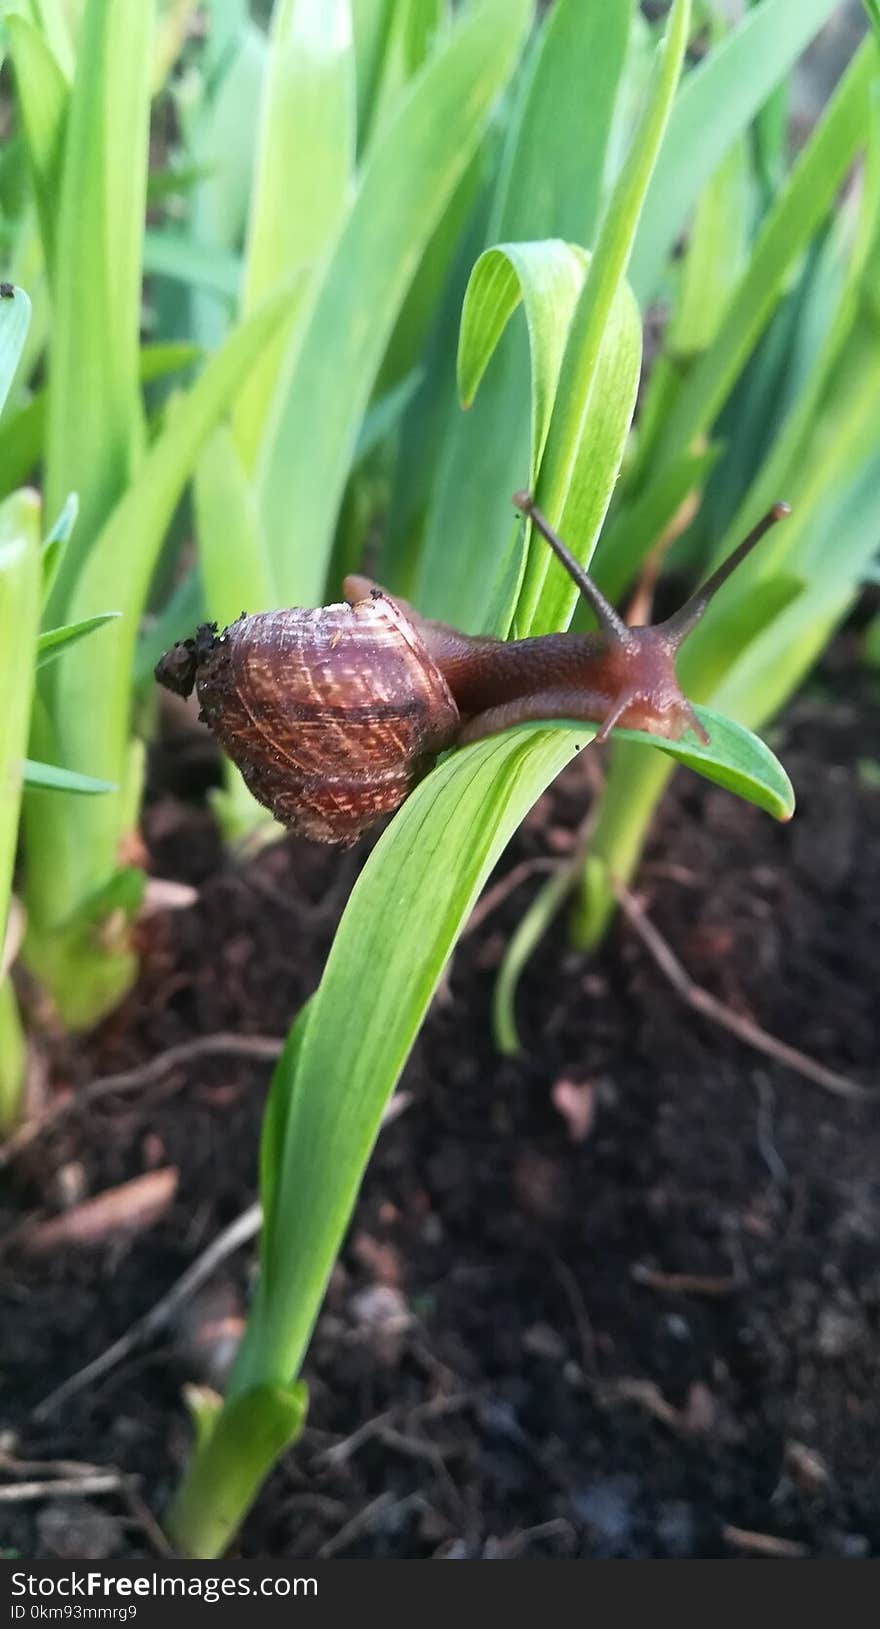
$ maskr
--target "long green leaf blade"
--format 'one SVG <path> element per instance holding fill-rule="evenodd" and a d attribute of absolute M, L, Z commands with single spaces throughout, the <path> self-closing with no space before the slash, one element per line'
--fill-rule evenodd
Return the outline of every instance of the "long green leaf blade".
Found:
<path fill-rule="evenodd" d="M 630 0 L 585 6 L 582 0 L 559 0 L 548 15 L 525 69 L 504 152 L 487 232 L 487 243 L 513 244 L 555 239 L 589 247 L 594 243 L 615 95 L 623 64 L 631 9 Z M 421 610 L 471 632 L 490 628 L 495 621 L 494 584 L 511 544 L 510 493 L 526 484 L 529 464 L 529 352 L 516 322 L 499 347 L 472 408 L 476 379 L 462 388 L 470 412 L 450 415 L 446 437 L 438 449 L 431 501 L 415 593 Z M 541 449 L 535 441 L 536 392 L 542 348 L 531 334 L 531 457 L 534 470 Z M 550 308 L 543 319 L 565 339 L 570 311 Z M 478 317 L 467 325 L 476 334 L 481 326 Z"/>
<path fill-rule="evenodd" d="M 599 365 L 609 355 L 607 333 L 615 317 L 622 334 L 634 318 L 625 311 L 628 294 L 626 275 L 645 198 L 668 123 L 683 64 L 691 20 L 691 0 L 674 0 L 660 50 L 654 77 L 639 127 L 612 193 L 570 331 L 546 447 L 536 485 L 539 504 L 585 564 L 592 555 L 611 496 L 611 487 L 598 480 L 589 453 L 589 422 L 595 393 L 601 382 L 613 394 L 615 383 Z M 538 633 L 559 625 L 557 618 L 567 605 L 569 617 L 576 597 L 557 562 L 549 562 L 544 544 L 532 540 L 517 618 L 524 632 Z M 635 382 L 631 382 L 630 418 L 635 404 Z M 621 444 L 614 477 L 624 452 Z"/>
<path fill-rule="evenodd" d="M 232 1381 L 233 1397 L 260 1377 L 285 1383 L 298 1369 L 388 1096 L 394 1087 L 450 953 L 485 880 L 516 827 L 545 786 L 595 734 L 594 726 L 561 722 L 547 726 L 525 725 L 451 755 L 411 796 L 377 846 L 352 893 L 318 991 L 279 1066 L 272 1089 L 276 1125 L 284 1131 L 281 1167 L 271 1182 L 263 1253 L 264 1275 L 253 1325 Z M 703 710 L 713 745 L 667 742 L 633 732 L 618 733 L 662 751 L 786 820 L 793 810 L 792 786 L 773 754 L 744 728 Z"/>
<path fill-rule="evenodd" d="M 275 1227 L 264 1238 L 264 1279 L 258 1304 L 262 1314 L 250 1327 L 230 1388 L 234 1398 L 259 1379 L 286 1382 L 297 1372 L 387 1100 L 400 1073 L 449 954 L 487 875 L 528 808 L 576 751 L 584 730 L 556 729 L 512 732 L 456 753 L 416 790 L 381 840 L 352 892 L 309 1016 L 292 1075 L 278 1075 L 272 1089 L 286 1099 L 284 1155 L 273 1207 Z"/>
<path fill-rule="evenodd" d="M 764 225 L 740 283 L 731 300 L 715 340 L 696 365 L 660 437 L 656 461 L 690 447 L 697 436 L 712 423 L 780 297 L 789 268 L 811 240 L 831 206 L 836 192 L 869 129 L 869 88 L 878 75 L 877 45 L 870 39 L 860 48 L 807 146 L 803 149 L 784 191 Z"/>
<path fill-rule="evenodd" d="M 18 830 L 23 764 L 28 734 L 33 678 L 33 647 L 37 632 L 41 594 L 39 533 L 40 507 L 37 494 L 26 490 L 6 500 L 0 508 L 0 694 L 3 698 L 3 723 L 0 732 L 0 953 L 3 945 Z"/>
<path fill-rule="evenodd" d="M 319 267 L 346 208 L 352 187 L 356 136 L 356 105 L 350 0 L 277 0 L 272 22 L 249 218 L 243 310 L 248 313 L 295 271 Z M 254 467 L 282 363 L 286 335 L 280 335 L 245 384 L 233 419 L 239 450 L 248 470 Z"/>
<path fill-rule="evenodd" d="M 279 404 L 258 470 L 264 522 L 273 552 L 278 592 L 285 604 L 315 604 L 323 595 L 334 527 L 359 428 L 393 324 L 423 251 L 474 151 L 492 107 L 510 75 L 531 9 L 526 0 L 482 0 L 462 16 L 437 54 L 417 76 L 394 117 L 372 144 L 358 195 L 338 239 L 300 341 L 285 368 Z M 305 435 L 306 426 L 318 427 L 319 434 Z M 291 546 L 291 525 L 298 543 Z"/>
<path fill-rule="evenodd" d="M 29 328 L 31 312 L 31 302 L 24 290 L 11 285 L 13 293 L 0 296 L 0 412 L 5 403 L 20 361 Z"/>
<path fill-rule="evenodd" d="M 24 783 L 29 789 L 58 791 L 77 795 L 92 796 L 116 791 L 115 784 L 57 766 L 30 759 L 24 759 Z"/>
<path fill-rule="evenodd" d="M 211 360 L 143 460 L 138 473 L 93 544 L 70 602 L 71 621 L 98 615 L 108 602 L 121 610 L 121 618 L 102 634 L 100 652 L 84 644 L 69 648 L 58 663 L 53 713 L 59 754 L 74 770 L 95 771 L 118 786 L 118 791 L 83 813 L 74 805 L 37 811 L 32 829 L 34 847 L 59 860 L 59 892 L 62 884 L 70 910 L 106 883 L 115 870 L 119 842 L 133 815 L 129 763 L 129 704 L 139 622 L 152 573 L 170 519 L 203 444 L 231 404 L 242 375 L 289 314 L 292 295 L 286 293 L 270 301 L 237 328 Z"/>
<path fill-rule="evenodd" d="M 60 656 L 63 649 L 83 638 L 106 623 L 119 617 L 119 612 L 105 612 L 72 624 L 57 627 L 40 634 L 37 643 L 37 653 L 36 664 L 38 669 Z"/>
<path fill-rule="evenodd" d="M 772 91 L 835 8 L 838 0 L 764 0 L 749 11 L 737 28 L 712 50 L 704 63 L 688 75 L 677 100 L 664 149 L 651 184 L 634 251 L 631 276 L 637 294 L 643 303 L 653 298 L 667 256 L 696 203 L 701 190 L 738 136 L 748 127 Z"/>
<path fill-rule="evenodd" d="M 80 494 L 80 525 L 62 561 L 53 593 L 53 612 L 62 611 L 83 556 L 129 480 L 143 434 L 138 372 L 142 241 L 144 226 L 153 17 L 153 0 L 88 0 L 80 29 L 76 72 L 67 120 L 56 242 L 58 264 L 65 268 L 58 282 L 49 348 L 49 403 L 46 449 L 46 508 L 54 515 L 72 489 Z"/>
<path fill-rule="evenodd" d="M 70 95 L 70 85 L 46 38 L 25 17 L 14 14 L 5 18 L 15 75 L 16 89 L 39 216 L 44 255 L 51 279 L 55 274 L 57 211 L 64 134 Z"/>

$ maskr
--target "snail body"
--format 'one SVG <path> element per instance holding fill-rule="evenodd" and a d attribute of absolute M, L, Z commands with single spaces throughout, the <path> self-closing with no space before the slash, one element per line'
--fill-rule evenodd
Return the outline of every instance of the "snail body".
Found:
<path fill-rule="evenodd" d="M 346 578 L 346 602 L 312 610 L 280 610 L 242 617 L 219 634 L 210 623 L 163 655 L 156 667 L 157 682 L 183 696 L 196 689 L 204 721 L 237 767 L 254 796 L 291 830 L 321 842 L 350 844 L 381 817 L 396 810 L 442 751 L 524 722 L 569 718 L 600 723 L 599 740 L 617 724 L 677 740 L 689 727 L 706 736 L 675 676 L 675 652 L 724 580 L 786 507 L 778 505 L 680 612 L 660 626 L 629 628 L 616 614 L 524 493 L 515 500 L 531 517 L 592 605 L 600 624 L 598 633 L 561 633 L 508 642 L 465 634 L 427 619 L 362 576 Z"/>

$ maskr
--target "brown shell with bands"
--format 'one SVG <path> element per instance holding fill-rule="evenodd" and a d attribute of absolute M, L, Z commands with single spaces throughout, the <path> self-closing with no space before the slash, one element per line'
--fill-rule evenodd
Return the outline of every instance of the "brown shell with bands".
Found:
<path fill-rule="evenodd" d="M 203 718 L 240 771 L 254 796 L 291 830 L 321 842 L 350 843 L 381 816 L 397 809 L 443 748 L 451 743 L 459 724 L 459 713 L 449 688 L 412 625 L 390 599 L 378 593 L 354 605 L 336 604 L 314 610 L 281 610 L 246 617 L 228 627 L 199 664 L 196 683 Z"/>

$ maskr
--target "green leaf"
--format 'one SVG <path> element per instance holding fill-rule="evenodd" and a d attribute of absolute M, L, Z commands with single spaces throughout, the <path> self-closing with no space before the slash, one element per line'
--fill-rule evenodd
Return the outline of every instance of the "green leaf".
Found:
<path fill-rule="evenodd" d="M 594 726 L 561 722 L 550 725 L 525 725 L 454 753 L 411 795 L 371 855 L 351 895 L 304 1029 L 298 1028 L 279 1065 L 272 1087 L 273 1131 L 265 1150 L 264 1175 L 269 1201 L 263 1247 L 263 1278 L 255 1316 L 230 1385 L 233 1397 L 260 1377 L 281 1380 L 296 1373 L 388 1098 L 398 1078 L 444 966 L 482 886 L 515 828 L 548 783 L 595 734 Z M 675 743 L 623 730 L 619 734 L 664 752 L 785 820 L 794 808 L 790 783 L 772 753 L 744 728 L 705 710 L 701 716 L 713 739 L 707 748 L 692 740 Z M 280 1170 L 271 1163 L 283 1143 Z"/>
<path fill-rule="evenodd" d="M 199 1442 L 184 1483 L 167 1514 L 166 1524 L 177 1552 L 189 1558 L 212 1558 L 223 1553 L 261 1484 L 283 1452 L 298 1439 L 304 1423 L 308 1397 L 305 1385 L 289 1387 L 260 1386 L 220 1410 L 212 1426 L 203 1416 Z M 222 1487 L 224 1497 L 218 1501 L 216 1493 Z"/>
<path fill-rule="evenodd" d="M 0 507 L 0 694 L 3 698 L 3 722 L 0 731 L 0 952 L 4 941 L 12 873 L 18 834 L 23 758 L 27 742 L 33 682 L 33 646 L 39 622 L 40 584 L 39 529 L 41 508 L 36 494 L 26 490 L 6 500 Z"/>
<path fill-rule="evenodd" d="M 24 759 L 24 782 L 30 789 L 59 791 L 72 794 L 89 796 L 117 791 L 114 783 L 97 779 L 80 773 L 30 759 Z"/>
<path fill-rule="evenodd" d="M 571 325 L 546 447 L 536 483 L 537 502 L 584 565 L 589 562 L 609 504 L 635 402 L 641 343 L 640 320 L 625 280 L 645 197 L 663 140 L 682 67 L 690 26 L 691 0 L 674 0 L 642 118 L 608 203 L 595 250 Z M 576 589 L 540 540 L 532 538 L 517 614 L 518 626 L 526 633 L 539 633 L 567 623 L 576 602 Z M 590 450 L 596 416 L 607 421 L 618 440 L 615 463 L 593 458 Z M 620 383 L 614 379 L 613 358 L 618 347 L 627 358 L 627 371 Z"/>
<path fill-rule="evenodd" d="M 67 119 L 56 239 L 58 264 L 65 269 L 57 284 L 49 343 L 49 395 L 46 440 L 46 507 L 56 514 L 70 490 L 79 492 L 82 521 L 62 560 L 53 592 L 53 614 L 66 611 L 72 585 L 89 545 L 127 484 L 142 443 L 143 427 L 138 374 L 142 246 L 146 185 L 153 16 L 152 0 L 87 0 L 79 34 L 76 72 Z"/>
<path fill-rule="evenodd" d="M 193 105 L 184 94 L 177 102 L 186 141 L 186 162 L 204 173 L 204 179 L 191 190 L 189 224 L 193 237 L 201 244 L 227 253 L 238 249 L 245 227 L 252 188 L 261 96 L 267 53 L 266 33 L 248 18 L 246 5 L 222 6 L 214 0 L 202 71 L 202 95 Z M 188 305 L 188 332 L 206 350 L 215 350 L 228 331 L 230 320 L 228 302 L 206 289 L 193 288 Z"/>
<path fill-rule="evenodd" d="M 22 289 L 15 287 L 12 297 L 0 295 L 0 412 L 4 405 L 17 370 L 27 335 L 31 312 L 31 303 L 27 294 Z"/>
<path fill-rule="evenodd" d="M 43 388 L 31 397 L 30 401 L 16 413 L 7 416 L 0 429 L 0 496 L 22 484 L 39 463 L 45 432 L 47 391 Z M 202 356 L 199 347 L 182 342 L 147 345 L 140 349 L 140 376 L 142 384 L 147 384 L 187 368 Z"/>
<path fill-rule="evenodd" d="M 475 150 L 493 105 L 510 75 L 531 9 L 526 0 L 481 0 L 462 16 L 432 59 L 414 79 L 397 112 L 371 145 L 356 200 L 337 240 L 308 317 L 285 364 L 277 408 L 258 468 L 263 523 L 272 548 L 277 590 L 281 603 L 307 605 L 322 600 L 337 516 L 359 429 L 394 322 L 423 252 Z M 302 544 L 291 549 L 289 538 L 292 518 Z M 305 438 L 303 426 L 320 424 L 320 436 Z"/>
<path fill-rule="evenodd" d="M 517 322 L 495 350 L 510 311 L 497 311 L 498 331 L 483 330 L 483 314 L 472 306 L 483 294 L 492 303 L 494 277 L 504 275 L 498 262 L 481 269 L 479 261 L 469 284 L 460 345 L 482 350 L 480 372 L 459 380 L 468 415 L 448 415 L 446 435 L 433 458 L 437 464 L 414 597 L 421 609 L 469 632 L 506 627 L 509 593 L 495 587 L 499 575 L 516 589 L 516 574 L 506 569 L 511 547 L 510 494 L 526 484 L 529 455 L 530 398 L 529 361 L 532 368 L 531 413 L 532 469 L 536 464 L 536 421 L 544 418 L 542 379 L 544 344 L 532 330 L 532 302 L 524 293 L 530 352 Z M 549 13 L 524 67 L 506 141 L 488 226 L 487 242 L 505 247 L 555 239 L 579 245 L 593 244 L 615 96 L 624 58 L 631 9 L 630 0 L 585 7 L 581 0 L 560 0 Z M 571 308 L 565 299 L 559 310 L 542 311 L 541 321 L 556 332 L 561 353 Z M 474 395 L 490 355 L 494 358 L 475 403 Z M 559 357 L 548 351 L 554 390 Z"/>
<path fill-rule="evenodd" d="M 73 0 L 72 4 L 67 0 L 25 0 L 25 4 L 29 9 L 34 22 L 68 80 L 73 77 L 75 56 L 73 35 L 79 26 L 83 0 Z"/>
<path fill-rule="evenodd" d="M 254 493 L 243 466 L 233 434 L 227 426 L 219 426 L 203 449 L 195 472 L 195 503 L 201 579 L 209 617 L 224 628 L 244 612 L 268 609 L 275 605 L 270 561 Z M 270 818 L 247 790 L 235 766 L 226 761 L 226 792 L 211 799 L 227 841 L 235 841 L 257 826 L 269 823 Z"/>
<path fill-rule="evenodd" d="M 484 255 L 476 265 L 465 299 L 460 344 L 460 377 L 463 393 L 477 388 L 490 354 L 515 304 L 522 298 L 526 314 L 532 363 L 532 445 L 529 482 L 535 488 L 553 414 L 559 375 L 589 257 L 581 250 L 552 241 L 538 244 L 505 245 Z M 589 372 L 573 381 L 565 406 L 567 421 L 580 435 L 575 466 L 578 496 L 575 536 L 581 552 L 587 552 L 602 523 L 623 454 L 635 400 L 641 352 L 641 325 L 629 291 L 624 284 L 614 301 L 601 343 L 597 375 Z M 516 553 L 500 575 L 495 590 L 490 631 L 507 634 L 520 585 Z M 566 626 L 576 598 L 561 575 L 542 610 L 547 630 Z M 585 417 L 580 416 L 585 397 L 590 401 Z"/>
<path fill-rule="evenodd" d="M 447 759 L 410 797 L 373 851 L 354 888 L 337 934 L 300 1043 L 286 1050 L 271 1088 L 277 1117 L 284 1129 L 283 1159 L 269 1207 L 272 1226 L 264 1232 L 262 1289 L 229 1387 L 232 1399 L 263 1379 L 286 1384 L 298 1370 L 385 1106 L 402 1068 L 449 955 L 488 874 L 524 814 L 586 738 L 581 728 L 520 729 L 466 748 Z"/>
<path fill-rule="evenodd" d="M 701 452 L 685 453 L 666 464 L 645 490 L 626 508 L 613 517 L 604 531 L 592 563 L 592 574 L 610 600 L 617 604 L 651 548 L 661 542 L 671 517 L 675 517 L 689 500 L 698 498 L 721 452 L 720 444 L 716 444 Z"/>
<path fill-rule="evenodd" d="M 664 148 L 648 194 L 635 248 L 631 276 L 639 300 L 645 305 L 655 294 L 666 259 L 695 205 L 702 189 L 738 136 L 746 130 L 776 85 L 834 10 L 838 0 L 762 0 L 685 80 L 676 103 Z"/>
<path fill-rule="evenodd" d="M 13 14 L 6 18 L 11 58 L 15 73 L 16 89 L 39 216 L 44 255 L 50 278 L 54 279 L 56 263 L 56 230 L 64 135 L 70 97 L 70 84 L 46 37 L 22 16 Z"/>
<path fill-rule="evenodd" d="M 51 528 L 43 544 L 42 553 L 42 579 L 43 597 L 44 603 L 51 589 L 59 561 L 77 520 L 79 507 L 77 494 L 71 493 L 68 497 L 58 517 Z"/>
<path fill-rule="evenodd" d="M 319 269 L 343 216 L 352 192 L 356 133 L 354 57 L 350 0 L 277 0 L 273 15 L 263 92 L 248 225 L 243 311 L 248 312 L 294 272 Z M 247 469 L 254 469 L 289 336 L 289 329 L 267 352 L 244 385 L 234 418 L 236 439 Z M 305 300 L 309 279 L 304 277 L 301 298 Z"/>
<path fill-rule="evenodd" d="M 179 231 L 153 229 L 146 231 L 144 241 L 143 267 L 145 275 L 170 277 L 182 282 L 203 287 L 227 299 L 231 305 L 237 300 L 242 276 L 242 264 L 239 256 L 214 246 L 200 243 L 189 235 Z"/>
<path fill-rule="evenodd" d="M 59 801 L 41 812 L 33 842 L 51 871 L 54 863 L 71 911 L 84 896 L 105 885 L 115 866 L 119 844 L 126 830 L 132 798 L 128 777 L 129 712 L 138 625 L 159 551 L 176 504 L 203 445 L 231 403 L 244 372 L 289 314 L 292 295 L 288 291 L 272 300 L 233 331 L 187 394 L 181 398 L 171 419 L 145 455 L 136 476 L 90 548 L 69 604 L 72 622 L 99 614 L 108 601 L 123 613 L 96 646 L 71 646 L 54 670 L 53 717 L 60 756 L 74 768 L 92 769 L 117 784 L 119 791 L 85 812 Z"/>
<path fill-rule="evenodd" d="M 364 461 L 393 431 L 418 391 L 423 377 L 421 370 L 415 369 L 403 377 L 398 383 L 373 401 L 365 414 L 358 437 L 353 462 L 358 464 Z"/>
<path fill-rule="evenodd" d="M 696 712 L 710 737 L 707 746 L 688 734 L 680 741 L 668 741 L 639 732 L 622 729 L 614 732 L 619 738 L 650 746 L 677 762 L 761 808 L 779 821 L 788 821 L 794 813 L 794 792 L 788 776 L 768 746 L 742 724 L 705 707 L 697 707 Z"/>
<path fill-rule="evenodd" d="M 195 502 L 201 576 L 209 614 L 222 628 L 235 620 L 244 610 L 253 612 L 273 608 L 272 573 L 255 498 L 231 431 L 223 425 L 215 431 L 201 453 L 196 471 Z"/>
<path fill-rule="evenodd" d="M 135 689 L 139 690 L 153 684 L 155 666 L 160 656 L 175 643 L 189 636 L 200 623 L 207 620 L 207 610 L 201 578 L 197 568 L 192 568 L 181 580 L 162 609 L 155 616 L 148 619 L 139 634 L 133 676 Z"/>
<path fill-rule="evenodd" d="M 394 0 L 361 0 L 352 7 L 353 36 L 356 73 L 358 146 L 361 151 L 366 144 L 372 109 L 376 102 L 382 64 Z"/>
<path fill-rule="evenodd" d="M 574 866 L 560 864 L 554 874 L 547 880 L 526 910 L 521 915 L 508 941 L 493 991 L 492 1014 L 493 1034 L 498 1051 L 506 1055 L 516 1055 L 520 1047 L 515 1015 L 515 997 L 520 978 L 528 962 L 574 885 L 576 878 Z"/>
<path fill-rule="evenodd" d="M 492 356 L 513 313 L 522 301 L 529 334 L 532 370 L 531 407 L 531 478 L 537 473 L 545 446 L 571 319 L 583 284 L 589 257 L 583 249 L 560 241 L 546 240 L 541 242 L 501 244 L 486 251 L 477 261 L 468 284 L 462 314 L 458 356 L 458 384 L 463 407 L 470 409 Z"/>
<path fill-rule="evenodd" d="M 655 457 L 657 462 L 692 445 L 696 437 L 712 424 L 780 297 L 788 271 L 806 247 L 832 205 L 836 192 L 868 130 L 869 88 L 878 71 L 876 46 L 868 40 L 857 53 L 806 147 L 802 151 L 785 188 L 763 226 L 742 279 L 727 308 L 714 342 L 698 361 L 663 430 Z"/>
<path fill-rule="evenodd" d="M 116 619 L 121 614 L 117 612 L 106 612 L 78 622 L 55 628 L 40 634 L 37 643 L 37 656 L 36 665 L 39 670 L 60 655 L 62 650 L 108 622 Z"/>

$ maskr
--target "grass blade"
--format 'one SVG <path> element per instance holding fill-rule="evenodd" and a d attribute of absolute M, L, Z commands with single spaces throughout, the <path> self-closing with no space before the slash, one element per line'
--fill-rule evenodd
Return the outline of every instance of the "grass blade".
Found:
<path fill-rule="evenodd" d="M 64 649 L 108 622 L 117 619 L 120 613 L 116 612 L 105 612 L 72 624 L 54 628 L 40 634 L 37 643 L 36 667 L 41 668 L 58 657 Z"/>
<path fill-rule="evenodd" d="M 53 613 L 62 612 L 85 553 L 128 482 L 142 442 L 143 428 L 138 374 L 142 244 L 145 203 L 153 17 L 152 0 L 87 0 L 80 31 L 76 73 L 67 121 L 56 238 L 58 263 L 66 269 L 57 286 L 49 346 L 49 401 L 46 440 L 46 508 L 56 514 L 71 490 L 79 492 L 81 522 L 60 566 L 53 593 Z"/>
<path fill-rule="evenodd" d="M 356 109 L 350 0 L 276 0 L 266 70 L 248 230 L 243 311 L 248 312 L 295 271 L 319 267 L 347 206 L 352 187 L 356 136 Z M 234 416 L 236 438 L 247 469 L 253 469 L 276 387 L 287 335 L 281 335 L 246 382 Z M 309 281 L 303 278 L 303 299 Z"/>
<path fill-rule="evenodd" d="M 33 648 L 37 633 L 41 596 L 39 531 L 40 507 L 37 494 L 26 490 L 6 500 L 0 507 L 0 692 L 4 699 L 3 729 L 0 733 L 0 952 L 3 944 L 18 831 L 24 754 L 28 735 L 33 678 Z"/>
<path fill-rule="evenodd" d="M 448 957 L 482 885 L 513 831 L 545 786 L 596 731 L 562 721 L 551 726 L 524 726 L 453 754 L 413 794 L 377 846 L 354 889 L 305 1025 L 279 1065 L 272 1088 L 274 1126 L 283 1128 L 283 1162 L 271 1190 L 256 1324 L 249 1332 L 231 1383 L 232 1398 L 263 1378 L 286 1384 L 297 1370 L 390 1092 L 394 1087 Z M 789 781 L 771 753 L 743 728 L 704 712 L 715 745 L 705 748 L 694 742 L 668 743 L 622 731 L 744 794 L 780 818 L 789 818 L 794 803 Z"/>
<path fill-rule="evenodd" d="M 656 71 L 640 124 L 611 196 L 571 328 L 546 448 L 537 480 L 537 500 L 551 522 L 570 542 L 582 563 L 588 563 L 601 529 L 623 452 L 623 440 L 614 468 L 594 463 L 588 452 L 592 414 L 601 410 L 601 394 L 623 390 L 629 399 L 626 429 L 634 407 L 641 339 L 640 324 L 624 282 L 645 198 L 667 125 L 681 72 L 690 26 L 691 0 L 674 0 L 658 57 Z M 559 626 L 559 614 L 570 616 L 577 598 L 558 563 L 549 561 L 545 546 L 533 538 L 517 613 L 518 626 L 525 632 L 538 633 Z M 629 330 L 630 379 L 618 386 L 601 360 L 612 355 L 606 336 L 614 321 L 622 335 Z M 638 327 L 638 358 L 633 342 Z"/>
<path fill-rule="evenodd" d="M 298 1369 L 384 1108 L 404 1063 L 449 954 L 488 873 L 529 806 L 575 752 L 584 732 L 563 728 L 511 732 L 453 755 L 413 794 L 379 842 L 351 895 L 299 1046 L 287 1052 L 273 1082 L 272 1095 L 284 1099 L 284 1156 L 272 1209 L 275 1226 L 263 1236 L 263 1285 L 230 1385 L 232 1400 L 262 1379 L 287 1384 Z"/>
<path fill-rule="evenodd" d="M 19 364 L 27 336 L 31 313 L 31 302 L 24 290 L 15 286 L 11 295 L 0 296 L 0 412 L 5 403 Z"/>
<path fill-rule="evenodd" d="M 58 791 L 78 795 L 91 796 L 116 791 L 115 784 L 57 766 L 30 759 L 24 759 L 24 783 L 29 789 Z"/>
<path fill-rule="evenodd" d="M 55 277 L 57 209 L 64 133 L 70 98 L 70 84 L 44 35 L 21 15 L 13 14 L 5 19 L 15 76 L 16 90 L 39 217 L 44 256 L 51 281 Z"/>
<path fill-rule="evenodd" d="M 138 473 L 92 546 L 71 599 L 71 621 L 96 615 L 108 601 L 123 613 L 102 635 L 100 662 L 85 644 L 71 646 L 56 667 L 60 678 L 54 690 L 54 738 L 44 756 L 59 757 L 75 771 L 95 771 L 118 789 L 85 810 L 80 803 L 62 798 L 30 803 L 25 813 L 28 854 L 40 860 L 28 866 L 28 902 L 31 924 L 32 961 L 39 962 L 39 938 L 109 883 L 115 874 L 120 841 L 136 819 L 140 759 L 131 753 L 129 708 L 139 620 L 165 531 L 202 446 L 231 403 L 243 372 L 289 314 L 291 295 L 284 294 L 271 301 L 235 330 L 209 363 L 144 458 Z M 82 1024 L 95 1019 L 76 1007 L 78 965 L 64 970 L 74 983 L 70 1020 Z M 60 977 L 55 957 L 50 964 Z"/>
<path fill-rule="evenodd" d="M 673 114 L 667 139 L 647 197 L 633 257 L 631 279 L 642 304 L 654 297 L 668 254 L 696 204 L 700 192 L 738 136 L 746 130 L 775 87 L 834 10 L 838 0 L 765 0 L 748 12 L 736 29 L 714 48 L 704 63 L 686 77 Z"/>
<path fill-rule="evenodd" d="M 764 224 L 743 277 L 728 306 L 716 338 L 697 363 L 666 424 L 655 455 L 656 462 L 692 445 L 696 437 L 712 424 L 779 299 L 789 270 L 812 238 L 831 207 L 838 188 L 869 129 L 869 89 L 879 70 L 875 42 L 867 40 L 854 58 L 820 122 L 793 169 L 787 185 Z"/>
<path fill-rule="evenodd" d="M 437 54 L 415 78 L 398 111 L 371 146 L 356 201 L 339 236 L 303 332 L 286 364 L 279 401 L 258 471 L 263 522 L 272 547 L 278 594 L 284 604 L 316 604 L 322 599 L 337 515 L 358 432 L 393 325 L 422 253 L 478 143 L 492 107 L 512 71 L 530 10 L 527 0 L 481 0 L 460 19 Z M 320 423 L 320 437 L 306 445 L 302 426 Z M 292 516 L 304 545 L 294 550 L 288 542 Z"/>
<path fill-rule="evenodd" d="M 548 16 L 526 67 L 503 156 L 486 241 L 505 244 L 552 239 L 590 246 L 594 240 L 616 91 L 624 59 L 631 7 L 628 0 L 585 9 L 581 0 L 560 0 Z M 516 324 L 495 353 L 492 366 L 467 417 L 451 416 L 437 466 L 416 591 L 419 608 L 471 632 L 489 628 L 496 612 L 493 586 L 511 546 L 510 494 L 525 483 L 529 460 L 529 354 Z M 541 383 L 532 372 L 532 469 L 536 468 L 534 391 Z M 469 408 L 478 380 L 461 391 Z M 564 339 L 569 313 L 555 324 Z M 532 369 L 541 352 L 532 336 Z M 469 325 L 477 333 L 481 325 L 475 314 Z M 496 344 L 487 337 L 486 361 Z"/>
<path fill-rule="evenodd" d="M 226 299 L 232 309 L 238 298 L 242 275 L 242 264 L 239 256 L 214 246 L 201 244 L 188 233 L 166 230 L 147 230 L 144 241 L 143 269 L 146 276 L 163 276 L 206 289 Z"/>

